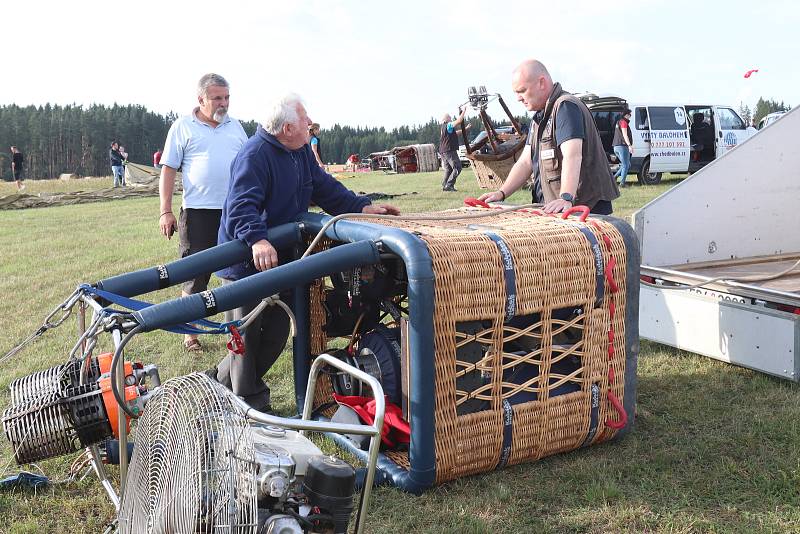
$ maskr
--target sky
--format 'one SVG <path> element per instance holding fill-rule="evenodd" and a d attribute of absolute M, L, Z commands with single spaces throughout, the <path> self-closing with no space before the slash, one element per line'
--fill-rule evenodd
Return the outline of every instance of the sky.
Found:
<path fill-rule="evenodd" d="M 511 90 L 511 72 L 524 58 L 539 58 L 567 91 L 622 95 L 630 102 L 686 102 L 754 106 L 759 96 L 800 105 L 800 3 L 788 1 L 630 0 L 541 2 L 537 1 L 410 0 L 405 2 L 313 0 L 275 1 L 220 0 L 109 2 L 90 0 L 55 3 L 29 0 L 4 9 L 0 46 L 4 56 L 0 94 L 0 105 L 84 104 L 140 104 L 157 113 L 189 113 L 196 104 L 196 81 L 207 71 L 221 74 L 231 83 L 231 117 L 257 121 L 272 100 L 291 90 L 303 96 L 310 117 L 325 129 L 333 124 L 386 127 L 421 124 L 455 110 L 465 101 L 468 86 L 485 85 L 489 93 L 500 93 L 515 115 L 526 113 Z M 747 80 L 743 75 L 749 69 L 760 69 Z M 488 109 L 493 117 L 501 114 L 500 108 Z"/>

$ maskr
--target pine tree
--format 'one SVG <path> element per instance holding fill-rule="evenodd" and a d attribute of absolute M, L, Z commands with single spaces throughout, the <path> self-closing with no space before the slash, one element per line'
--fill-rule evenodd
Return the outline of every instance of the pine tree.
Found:
<path fill-rule="evenodd" d="M 738 111 L 741 118 L 742 118 L 746 125 L 750 125 L 753 118 L 752 113 L 750 109 L 747 105 L 742 102 L 740 102 L 739 110 Z"/>

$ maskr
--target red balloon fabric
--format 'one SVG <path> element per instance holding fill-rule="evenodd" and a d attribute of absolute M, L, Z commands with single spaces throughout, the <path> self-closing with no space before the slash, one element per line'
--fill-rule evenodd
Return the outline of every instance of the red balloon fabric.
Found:
<path fill-rule="evenodd" d="M 758 72 L 758 69 L 751 69 L 753 70 L 749 70 L 744 74 L 744 78 L 750 78 L 752 74 Z"/>
<path fill-rule="evenodd" d="M 403 419 L 402 411 L 400 407 L 388 401 L 388 396 L 384 396 L 386 400 L 385 405 L 384 425 L 382 429 L 382 442 L 387 446 L 393 448 L 395 443 L 410 444 L 410 424 Z M 338 395 L 334 393 L 333 398 L 338 403 L 352 408 L 358 415 L 361 420 L 370 425 L 374 424 L 376 409 L 375 400 L 367 397 Z"/>

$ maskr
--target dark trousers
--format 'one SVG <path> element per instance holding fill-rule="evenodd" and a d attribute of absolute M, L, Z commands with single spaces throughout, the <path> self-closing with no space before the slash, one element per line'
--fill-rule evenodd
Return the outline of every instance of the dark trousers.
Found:
<path fill-rule="evenodd" d="M 282 308 L 276 305 L 266 307 L 256 319 L 241 333 L 246 353 L 240 355 L 230 352 L 217 366 L 217 380 L 243 399 L 254 408 L 260 410 L 270 404 L 270 389 L 262 378 L 275 362 L 285 347 L 290 333 L 290 324 L 288 316 Z M 255 308 L 260 303 L 257 301 L 236 309 L 225 312 L 225 321 L 239 320 Z M 290 294 L 284 294 L 281 298 L 289 304 Z M 223 284 L 232 283 L 223 280 Z"/>
<path fill-rule="evenodd" d="M 441 154 L 442 158 L 442 165 L 444 173 L 442 184 L 442 189 L 447 189 L 454 188 L 457 179 L 462 169 L 462 165 L 460 160 L 456 151 L 448 151 L 448 152 Z"/>
<path fill-rule="evenodd" d="M 182 258 L 209 248 L 216 246 L 222 210 L 218 209 L 207 209 L 181 208 L 178 220 L 179 252 Z M 188 294 L 195 294 L 206 290 L 212 273 L 208 272 L 200 275 L 195 278 L 184 283 L 181 289 Z"/>

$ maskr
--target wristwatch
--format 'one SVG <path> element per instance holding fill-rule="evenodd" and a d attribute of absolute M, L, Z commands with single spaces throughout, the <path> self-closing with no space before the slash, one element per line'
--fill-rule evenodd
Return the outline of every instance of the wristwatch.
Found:
<path fill-rule="evenodd" d="M 561 193 L 560 198 L 572 204 L 574 204 L 574 197 L 572 194 L 568 193 Z"/>

